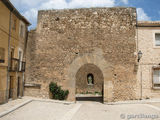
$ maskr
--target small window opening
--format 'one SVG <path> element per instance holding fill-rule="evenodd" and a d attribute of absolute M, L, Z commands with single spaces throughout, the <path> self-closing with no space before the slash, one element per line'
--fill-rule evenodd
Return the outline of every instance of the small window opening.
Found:
<path fill-rule="evenodd" d="M 58 17 L 54 20 L 59 21 L 61 19 Z"/>
<path fill-rule="evenodd" d="M 155 44 L 156 46 L 160 46 L 160 33 L 156 33 L 155 36 Z"/>
<path fill-rule="evenodd" d="M 153 71 L 153 87 L 156 88 L 160 88 L 160 68 L 154 68 Z"/>

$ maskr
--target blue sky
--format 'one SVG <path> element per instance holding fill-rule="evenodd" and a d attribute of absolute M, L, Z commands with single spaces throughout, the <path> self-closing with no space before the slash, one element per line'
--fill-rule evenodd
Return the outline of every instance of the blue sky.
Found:
<path fill-rule="evenodd" d="M 53 9 L 76 8 L 80 8 L 99 7 L 111 7 L 120 6 L 131 7 L 135 7 L 137 8 L 138 18 L 139 21 L 160 21 L 160 0 L 10 0 L 14 6 L 18 9 L 23 16 L 24 16 L 31 22 L 32 26 L 30 26 L 30 29 L 32 29 L 36 27 L 37 20 L 37 16 L 38 10 L 47 9 Z"/>

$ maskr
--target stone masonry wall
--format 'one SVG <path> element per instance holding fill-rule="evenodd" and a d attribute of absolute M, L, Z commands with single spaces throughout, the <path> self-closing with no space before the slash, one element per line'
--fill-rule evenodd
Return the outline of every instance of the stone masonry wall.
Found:
<path fill-rule="evenodd" d="M 142 99 L 155 98 L 159 98 L 160 96 L 160 90 L 159 88 L 157 89 L 153 87 L 153 67 L 155 67 L 160 68 L 160 48 L 159 46 L 155 46 L 155 33 L 160 33 L 160 27 L 138 27 L 138 50 L 142 50 L 141 51 L 143 54 L 139 64 L 139 67 L 137 77 L 137 81 L 139 89 L 136 90 L 140 90 L 137 92 L 141 94 L 139 95 L 142 96 Z M 142 82 L 142 87 L 141 85 Z"/>
<path fill-rule="evenodd" d="M 135 54 L 136 50 L 135 31 L 136 23 L 136 8 L 120 8 L 95 8 L 54 10 L 43 10 L 39 11 L 38 16 L 38 23 L 36 31 L 31 31 L 29 35 L 27 54 L 26 83 L 39 84 L 42 86 L 38 89 L 36 88 L 33 93 L 30 91 L 33 91 L 34 87 L 25 87 L 25 95 L 28 95 L 40 97 L 49 97 L 48 85 L 52 81 L 56 82 L 60 85 L 65 89 L 69 89 L 70 93 L 67 100 L 75 100 L 75 89 L 76 87 L 74 81 L 76 81 L 76 74 L 79 68 L 85 64 L 90 63 L 95 65 L 102 71 L 103 77 L 103 82 L 108 81 L 106 80 L 112 81 L 104 85 L 111 86 L 111 93 L 109 89 L 104 86 L 104 90 L 108 91 L 111 96 L 110 101 L 124 100 L 131 99 L 136 99 L 136 74 L 134 70 L 134 67 L 136 63 L 136 58 Z M 110 69 L 111 74 L 107 74 L 107 69 Z M 108 95 L 109 94 L 104 94 L 104 97 Z"/>

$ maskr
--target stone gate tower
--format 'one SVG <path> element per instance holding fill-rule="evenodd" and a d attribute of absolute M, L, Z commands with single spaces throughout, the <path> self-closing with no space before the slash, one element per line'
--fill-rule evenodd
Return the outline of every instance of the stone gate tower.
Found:
<path fill-rule="evenodd" d="M 37 96 L 42 97 L 49 98 L 49 90 L 48 86 L 51 81 L 57 82 L 64 89 L 68 89 L 69 93 L 68 100 L 75 101 L 75 94 L 88 91 L 91 92 L 99 92 L 103 91 L 103 98 L 104 102 L 116 101 L 120 100 L 137 99 L 136 90 L 137 86 L 135 65 L 136 65 L 136 55 L 135 57 L 136 49 L 136 8 L 121 8 L 118 7 L 114 8 L 95 8 L 75 9 L 53 10 L 43 10 L 39 11 L 38 16 L 38 22 L 37 29 L 30 32 L 29 37 L 28 43 L 27 66 L 25 88 L 25 95 Z"/>

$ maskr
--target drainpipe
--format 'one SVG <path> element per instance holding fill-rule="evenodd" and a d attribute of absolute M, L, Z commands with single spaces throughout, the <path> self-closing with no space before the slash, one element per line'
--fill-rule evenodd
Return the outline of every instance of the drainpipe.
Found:
<path fill-rule="evenodd" d="M 10 47 L 11 33 L 11 26 L 12 22 L 11 24 L 12 20 L 12 13 L 14 10 L 14 9 L 10 11 L 9 24 L 9 30 L 8 43 L 8 61 L 7 74 L 7 82 L 6 95 L 6 100 L 8 103 L 8 93 L 9 95 L 8 87 L 9 83 L 8 83 L 10 78 L 9 75 L 10 59 L 11 59 L 10 56 Z"/>
<path fill-rule="evenodd" d="M 27 28 L 24 30 L 26 30 L 25 33 L 26 33 L 25 40 L 25 50 L 24 48 L 25 61 L 26 62 L 27 51 L 26 53 L 27 49 L 28 37 L 28 28 L 27 30 L 28 26 L 27 24 Z M 26 69 L 24 74 L 24 71 L 23 74 L 23 97 L 24 95 L 24 88 L 26 80 L 25 81 L 26 77 Z M 26 63 L 25 65 L 25 70 L 26 68 Z"/>
<path fill-rule="evenodd" d="M 142 81 L 142 68 L 140 62 L 138 62 L 138 64 L 140 67 L 140 99 L 142 99 L 142 88 L 143 90 Z M 138 36 L 139 38 L 138 31 L 138 20 L 137 22 L 138 18 L 136 14 L 136 26 L 137 30 L 136 28 L 137 34 L 137 43 L 136 41 L 137 47 L 137 55 L 139 50 L 139 45 Z M 137 15 L 137 11 L 136 9 L 136 13 Z"/>

